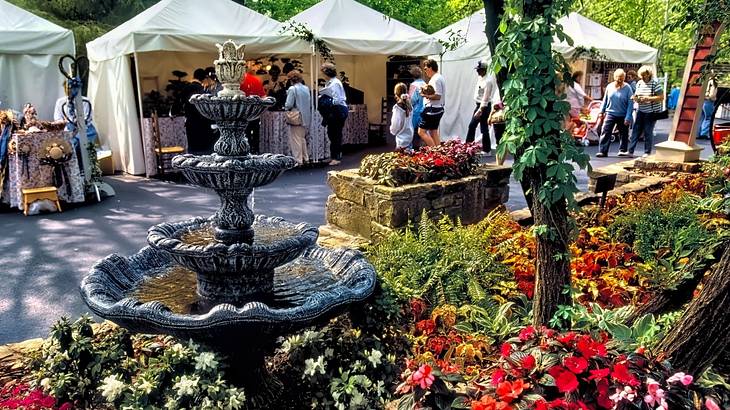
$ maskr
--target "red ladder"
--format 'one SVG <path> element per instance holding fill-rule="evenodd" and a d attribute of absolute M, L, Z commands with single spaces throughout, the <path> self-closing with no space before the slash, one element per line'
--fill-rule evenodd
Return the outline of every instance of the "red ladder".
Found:
<path fill-rule="evenodd" d="M 695 138 L 699 124 L 706 87 L 706 82 L 699 82 L 702 73 L 702 69 L 710 55 L 714 54 L 716 47 L 715 39 L 720 36 L 723 26 L 717 21 L 701 32 L 694 48 L 690 50 L 682 84 L 682 88 L 673 122 L 673 126 L 669 139 L 690 145 L 694 144 Z"/>

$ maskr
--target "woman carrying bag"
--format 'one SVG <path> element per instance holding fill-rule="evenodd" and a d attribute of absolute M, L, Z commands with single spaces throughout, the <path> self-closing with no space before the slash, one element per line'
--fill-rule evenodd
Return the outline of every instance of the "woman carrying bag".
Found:
<path fill-rule="evenodd" d="M 286 111 L 286 121 L 289 126 L 289 144 L 292 155 L 300 166 L 309 161 L 306 137 L 307 131 L 311 123 L 312 114 L 311 107 L 311 100 L 309 88 L 302 83 L 303 79 L 301 71 L 293 70 L 287 74 L 288 79 L 292 85 L 288 88 L 286 100 L 284 107 Z"/>

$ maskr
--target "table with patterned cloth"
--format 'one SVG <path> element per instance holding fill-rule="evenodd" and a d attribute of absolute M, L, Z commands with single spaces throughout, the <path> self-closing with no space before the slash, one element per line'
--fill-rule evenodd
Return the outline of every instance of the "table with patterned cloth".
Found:
<path fill-rule="evenodd" d="M 284 111 L 266 111 L 261 115 L 260 152 L 291 155 L 288 141 L 289 137 L 289 128 L 285 121 L 286 115 Z M 368 118 L 366 105 L 349 105 L 350 110 L 343 131 L 343 144 L 368 144 Z M 320 162 L 329 159 L 329 141 L 325 127 L 321 125 L 322 119 L 321 115 L 315 111 L 312 122 L 312 126 L 306 136 L 310 162 Z"/>
<path fill-rule="evenodd" d="M 170 146 L 181 146 L 187 151 L 188 144 L 185 126 L 185 117 L 159 117 L 158 122 L 160 130 L 160 142 L 163 147 Z M 142 124 L 142 134 L 144 154 L 146 176 L 150 177 L 157 174 L 157 160 L 155 152 L 156 145 L 153 138 L 152 129 L 152 118 L 144 118 Z M 166 171 L 169 167 L 169 158 L 165 158 Z M 172 157 L 168 154 L 167 157 Z"/>
<path fill-rule="evenodd" d="M 62 138 L 69 142 L 72 136 L 71 132 L 61 131 L 52 132 L 40 132 L 21 134 L 12 134 L 11 139 L 11 144 L 15 141 L 16 146 L 28 144 L 30 148 L 29 155 L 24 155 L 18 150 L 13 153 L 8 153 L 8 175 L 3 187 L 2 198 L 3 202 L 8 203 L 12 206 L 23 210 L 22 189 L 53 186 L 53 166 L 40 164 L 41 155 L 46 155 L 41 152 L 43 143 L 50 138 Z M 65 202 L 84 202 L 85 198 L 84 185 L 84 179 L 81 175 L 75 149 L 71 158 L 63 165 L 68 178 L 58 189 L 59 199 Z"/>

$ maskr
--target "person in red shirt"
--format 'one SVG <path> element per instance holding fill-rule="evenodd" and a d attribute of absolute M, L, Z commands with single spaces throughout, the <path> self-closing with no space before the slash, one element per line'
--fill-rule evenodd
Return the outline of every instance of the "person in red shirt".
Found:
<path fill-rule="evenodd" d="M 256 61 L 249 61 L 247 65 L 248 69 L 242 80 L 240 86 L 240 90 L 244 92 L 248 96 L 253 96 L 266 97 L 267 94 L 265 90 L 262 82 L 255 74 L 258 68 Z M 260 138 L 260 119 L 257 119 L 249 122 L 246 130 L 246 134 L 252 154 L 259 154 Z"/>

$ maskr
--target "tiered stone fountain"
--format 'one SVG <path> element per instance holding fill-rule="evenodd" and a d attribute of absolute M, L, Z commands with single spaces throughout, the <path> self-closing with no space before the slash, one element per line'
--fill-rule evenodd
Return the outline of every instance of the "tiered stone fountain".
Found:
<path fill-rule="evenodd" d="M 282 388 L 281 383 L 267 372 L 263 358 L 272 353 L 277 336 L 326 320 L 348 305 L 361 301 L 371 294 L 375 285 L 375 271 L 359 252 L 345 249 L 329 250 L 316 246 L 317 228 L 303 223 L 294 224 L 277 217 L 255 216 L 248 205 L 248 198 L 254 188 L 271 183 L 284 171 L 296 165 L 293 158 L 276 154 L 251 155 L 244 133 L 248 122 L 259 117 L 266 108 L 274 104 L 272 98 L 246 97 L 237 87 L 246 68 L 242 48 L 229 41 L 219 46 L 220 56 L 214 63 L 224 88 L 217 96 L 195 95 L 190 100 L 204 116 L 216 122 L 221 133 L 213 154 L 204 156 L 182 155 L 174 158 L 173 163 L 194 184 L 215 190 L 221 200 L 220 209 L 212 217 L 160 224 L 150 228 L 148 235 L 149 245 L 130 257 L 111 255 L 96 264 L 81 285 L 82 297 L 93 312 L 135 332 L 169 334 L 185 340 L 194 339 L 221 353 L 226 359 L 226 376 L 245 388 L 249 399 L 248 408 L 268 408 Z"/>

